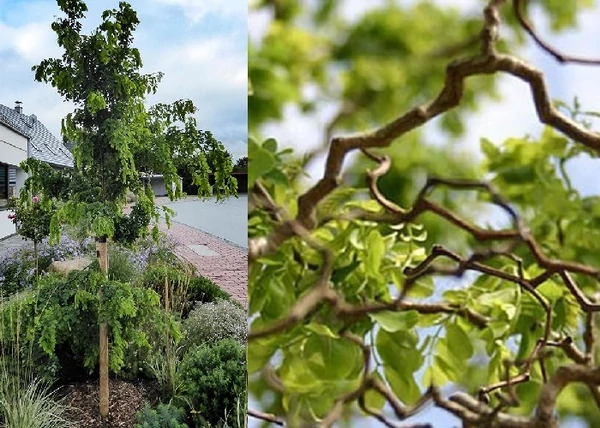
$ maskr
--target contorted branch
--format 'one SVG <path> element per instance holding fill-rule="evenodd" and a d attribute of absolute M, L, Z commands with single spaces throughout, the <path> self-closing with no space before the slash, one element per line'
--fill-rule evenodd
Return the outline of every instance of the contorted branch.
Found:
<path fill-rule="evenodd" d="M 518 21 L 524 29 L 541 48 L 555 58 L 559 63 L 576 63 L 586 65 L 600 65 L 600 59 L 595 59 L 577 56 L 569 55 L 560 52 L 542 39 L 531 24 L 523 14 L 523 4 L 527 2 L 523 0 L 513 0 L 513 10 Z"/>
<path fill-rule="evenodd" d="M 433 385 L 428 389 L 413 407 L 406 407 L 386 385 L 371 373 L 371 348 L 360 338 L 344 331 L 340 335 L 362 349 L 364 366 L 359 385 L 337 398 L 333 407 L 323 420 L 323 426 L 331 426 L 339 419 L 346 405 L 355 402 L 366 412 L 387 426 L 396 426 L 381 412 L 367 408 L 364 395 L 369 391 L 375 392 L 384 398 L 400 421 L 408 418 L 430 401 L 459 417 L 467 427 L 478 426 L 531 428 L 558 427 L 554 411 L 559 394 L 569 383 L 580 382 L 586 385 L 595 401 L 600 405 L 600 368 L 594 362 L 595 337 L 593 333 L 593 315 L 600 310 L 600 305 L 585 295 L 570 275 L 575 274 L 600 279 L 600 270 L 572 261 L 557 260 L 546 256 L 514 208 L 486 182 L 430 177 L 410 208 L 403 208 L 387 199 L 378 188 L 378 179 L 390 169 L 390 157 L 374 154 L 370 149 L 386 147 L 403 135 L 458 105 L 462 99 L 465 81 L 471 76 L 503 72 L 516 77 L 529 84 L 539 120 L 600 154 L 600 134 L 588 130 L 562 114 L 553 107 L 542 72 L 514 56 L 498 53 L 495 48 L 499 22 L 499 8 L 506 0 L 490 0 L 484 11 L 484 24 L 481 34 L 481 53 L 477 56 L 452 62 L 447 67 L 444 86 L 435 99 L 411 110 L 373 131 L 351 136 L 335 138 L 331 141 L 323 177 L 298 199 L 298 213 L 294 219 L 286 218 L 259 181 L 255 189 L 258 198 L 277 225 L 270 236 L 251 240 L 249 247 L 250 262 L 275 251 L 289 238 L 301 239 L 321 254 L 322 260 L 317 281 L 293 306 L 288 315 L 261 329 L 249 332 L 249 341 L 288 330 L 311 317 L 323 306 L 329 306 L 338 319 L 350 325 L 368 315 L 383 311 L 416 311 L 422 314 L 451 313 L 461 317 L 478 328 L 485 328 L 492 320 L 466 306 L 443 303 L 418 303 L 406 300 L 411 288 L 419 278 L 435 275 L 460 275 L 472 271 L 514 283 L 531 295 L 544 311 L 543 330 L 535 345 L 522 362 L 507 362 L 506 379 L 480 389 L 478 398 L 459 391 L 446 398 Z M 338 186 L 345 156 L 353 150 L 360 150 L 378 164 L 366 174 L 371 195 L 383 208 L 384 213 L 352 212 L 344 217 L 397 224 L 412 222 L 425 213 L 433 213 L 482 242 L 500 246 L 477 251 L 466 258 L 437 245 L 420 264 L 404 272 L 406 276 L 400 295 L 389 302 L 376 301 L 351 304 L 330 284 L 334 261 L 332 252 L 310 236 L 310 231 L 317 226 L 314 214 L 317 205 Z M 490 202 L 503 209 L 511 219 L 511 229 L 495 230 L 485 229 L 469 222 L 430 198 L 431 193 L 441 186 L 456 190 L 478 191 L 486 194 Z M 538 287 L 553 277 L 560 278 L 586 316 L 584 340 L 585 351 L 579 350 L 571 338 L 551 337 L 552 306 L 540 293 Z M 510 415 L 504 409 L 517 403 L 514 386 L 529 381 L 533 363 L 540 363 L 543 382 L 535 414 L 529 417 Z M 521 12 L 522 1 L 513 0 L 513 7 L 518 20 L 539 45 L 562 61 L 583 62 L 576 58 L 563 56 L 542 42 Z M 560 367 L 552 373 L 547 373 L 544 361 L 551 348 L 559 348 L 575 363 Z M 512 252 L 519 247 L 527 249 L 542 272 L 532 278 L 527 278 L 520 260 Z M 508 257 L 517 264 L 517 274 L 494 268 L 489 262 L 494 257 Z M 493 392 L 502 398 L 498 407 L 489 406 L 489 395 Z M 518 374 L 510 376 L 509 364 L 518 366 Z M 451 263 L 440 264 L 440 258 L 450 259 Z M 281 383 L 279 391 L 286 390 Z"/>
<path fill-rule="evenodd" d="M 334 138 L 331 142 L 325 168 L 324 177 L 298 199 L 299 208 L 296 220 L 310 230 L 314 225 L 313 213 L 317 204 L 338 186 L 340 175 L 345 157 L 351 150 L 379 147 L 386 147 L 403 135 L 412 130 L 423 125 L 432 119 L 450 110 L 459 104 L 463 95 L 465 80 L 472 76 L 502 72 L 512 75 L 529 84 L 540 121 L 560 131 L 570 138 L 600 153 L 600 134 L 586 129 L 560 112 L 553 106 L 542 71 L 514 56 L 496 53 L 493 47 L 498 25 L 498 9 L 504 1 L 491 1 L 486 9 L 484 28 L 482 32 L 483 46 L 482 55 L 452 62 L 447 66 L 445 84 L 438 96 L 433 101 L 417 107 L 375 130 L 352 136 Z M 288 224 L 282 223 L 267 240 L 254 240 L 250 242 L 249 254 L 250 260 L 275 251 L 278 246 L 272 243 L 280 243 L 293 235 Z"/>

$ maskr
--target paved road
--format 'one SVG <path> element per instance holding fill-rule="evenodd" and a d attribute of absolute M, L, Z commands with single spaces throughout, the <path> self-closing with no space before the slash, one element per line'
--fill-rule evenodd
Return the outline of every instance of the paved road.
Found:
<path fill-rule="evenodd" d="M 216 202 L 216 199 L 210 199 L 206 201 L 202 201 L 197 198 L 189 197 L 182 201 L 166 203 L 168 206 L 175 210 L 177 214 L 174 220 L 178 222 L 221 238 L 247 249 L 248 245 L 247 236 L 247 219 L 248 215 L 247 202 L 247 195 L 241 195 L 237 198 L 229 198 L 222 202 Z"/>

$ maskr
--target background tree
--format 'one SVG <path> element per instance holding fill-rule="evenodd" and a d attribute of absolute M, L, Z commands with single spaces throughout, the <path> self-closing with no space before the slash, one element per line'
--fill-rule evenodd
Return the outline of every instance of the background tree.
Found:
<path fill-rule="evenodd" d="M 151 221 L 159 222 L 160 213 L 154 203 L 152 188 L 143 184 L 136 161 L 144 153 L 152 153 L 146 165 L 151 165 L 152 171 L 164 175 L 169 196 L 173 198 L 181 196 L 181 189 L 172 155 L 181 147 L 197 147 L 199 132 L 191 115 L 196 111 L 192 102 L 183 100 L 170 105 L 160 105 L 150 110 L 145 109 L 145 95 L 156 92 L 162 73 L 141 74 L 142 61 L 140 52 L 133 46 L 133 34 L 139 22 L 136 14 L 129 4 L 121 1 L 118 8 L 104 11 L 101 24 L 89 35 L 80 34 L 87 7 L 83 0 L 57 0 L 58 5 L 65 16 L 58 18 L 52 25 L 58 44 L 64 51 L 62 58 L 48 59 L 33 67 L 36 80 L 50 83 L 68 101 L 76 107 L 62 122 L 62 132 L 65 139 L 74 143 L 75 173 L 79 178 L 74 181 L 79 187 L 66 192 L 68 198 L 53 218 L 51 227 L 55 237 L 61 223 L 81 224 L 97 238 L 98 254 L 101 269 L 106 273 L 108 269 L 107 239 L 133 240 L 141 234 L 145 234 Z M 232 193 L 235 183 L 228 175 L 232 168 L 231 161 L 221 145 L 213 144 L 209 147 L 198 147 L 188 168 L 195 168 L 194 177 L 199 184 L 199 196 L 208 196 L 211 192 L 206 179 L 208 173 L 207 162 L 209 157 L 217 179 L 213 190 L 218 197 Z M 108 342 L 107 321 L 100 319 L 100 413 L 103 418 L 108 415 Z M 123 213 L 127 191 L 136 195 L 136 201 L 129 216 Z M 171 211 L 165 207 L 164 211 L 168 222 Z M 158 230 L 156 225 L 154 231 L 157 236 Z"/>
<path fill-rule="evenodd" d="M 271 8 L 273 18 L 259 46 L 250 46 L 250 126 L 256 138 L 249 145 L 251 187 L 249 298 L 252 323 L 249 346 L 250 387 L 261 408 L 253 416 L 294 426 L 317 419 L 327 426 L 343 418 L 371 416 L 388 426 L 417 413 L 430 401 L 461 419 L 466 426 L 557 426 L 555 418 L 578 414 L 595 426 L 598 416 L 595 323 L 593 297 L 598 266 L 594 236 L 596 197 L 584 198 L 572 185 L 563 165 L 583 152 L 596 157 L 599 146 L 598 134 L 587 130 L 579 107 L 551 106 L 541 72 L 507 53 L 523 42 L 523 29 L 538 37 L 523 14 L 524 2 L 489 1 L 483 17 L 466 18 L 432 3 L 418 2 L 408 8 L 389 2 L 354 22 L 344 22 L 334 11 L 339 2 L 322 2 L 318 8 L 305 7 L 299 2 L 260 2 L 257 7 Z M 421 126 L 435 117 L 449 137 L 462 135 L 465 115 L 493 92 L 497 73 L 510 73 L 531 85 L 540 121 L 549 125 L 539 138 L 513 138 L 505 142 L 482 140 L 483 165 L 456 154 L 451 147 L 429 146 Z M 327 154 L 325 173 L 308 190 L 298 177 L 314 153 L 297 157 L 263 135 L 291 104 L 306 113 L 328 102 L 339 109 L 324 127 L 323 147 Z M 540 4 L 556 31 L 574 24 L 578 4 Z M 481 214 L 493 204 L 502 211 L 500 228 L 481 227 Z M 351 171 L 343 169 L 345 156 L 356 149 L 365 155 Z M 438 289 L 443 276 L 460 276 L 460 284 L 442 292 Z M 343 138 L 340 132 L 373 129 Z M 465 392 L 447 393 L 447 385 Z M 497 40 L 499 18 L 503 37 Z M 444 33 L 441 41 L 433 24 Z M 446 179 L 427 179 L 433 173 Z"/>
<path fill-rule="evenodd" d="M 248 157 L 246 156 L 242 157 L 237 160 L 234 166 L 234 171 L 239 172 L 248 172 Z"/>
<path fill-rule="evenodd" d="M 151 108 L 152 126 L 156 130 L 155 135 L 163 141 L 159 144 L 150 147 L 148 151 L 138 153 L 136 157 L 136 163 L 142 171 L 152 173 L 161 170 L 164 156 L 169 157 L 172 161 L 177 174 L 183 180 L 183 188 L 188 192 L 192 191 L 201 195 L 208 195 L 212 193 L 220 200 L 234 193 L 237 185 L 236 179 L 230 175 L 233 170 L 231 154 L 224 148 L 223 144 L 214 137 L 212 132 L 199 130 L 194 117 L 187 114 L 182 124 L 172 125 L 173 121 L 177 119 L 177 109 L 193 107 L 189 101 L 179 101 L 171 105 L 159 104 Z M 209 174 L 212 174 L 214 185 L 212 192 L 209 183 Z"/>
<path fill-rule="evenodd" d="M 56 204 L 51 194 L 47 194 L 44 190 L 45 188 L 42 177 L 52 175 L 52 167 L 45 163 L 35 159 L 30 158 L 20 163 L 20 168 L 32 177 L 26 180 L 18 198 L 11 198 L 7 206 L 10 209 L 15 212 L 9 215 L 9 217 L 15 225 L 17 232 L 24 239 L 30 239 L 33 243 L 33 248 L 35 263 L 35 271 L 36 277 L 39 273 L 38 246 L 50 233 L 50 226 L 51 220 L 56 211 Z"/>

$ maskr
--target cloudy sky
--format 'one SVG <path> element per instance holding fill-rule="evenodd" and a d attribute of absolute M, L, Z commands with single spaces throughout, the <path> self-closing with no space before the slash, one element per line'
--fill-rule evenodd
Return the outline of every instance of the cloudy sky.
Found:
<path fill-rule="evenodd" d="M 211 131 L 237 159 L 247 154 L 247 0 L 129 0 L 141 22 L 136 32 L 134 45 L 140 50 L 144 64 L 143 72 L 163 71 L 165 75 L 157 94 L 148 98 L 149 103 L 170 102 L 183 98 L 190 98 L 198 109 L 197 118 L 200 129 Z M 56 136 L 60 136 L 60 121 L 72 109 L 49 84 L 35 82 L 31 67 L 46 58 L 62 55 L 50 26 L 60 12 L 55 0 L 0 0 L 0 103 L 12 107 L 16 100 L 22 101 L 24 113 L 36 115 Z M 87 0 L 88 11 L 84 26 L 86 35 L 98 26 L 102 10 L 118 7 L 118 0 Z"/>

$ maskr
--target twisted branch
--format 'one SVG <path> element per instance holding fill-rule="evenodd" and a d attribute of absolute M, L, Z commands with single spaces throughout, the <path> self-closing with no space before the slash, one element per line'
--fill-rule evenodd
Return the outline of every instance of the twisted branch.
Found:
<path fill-rule="evenodd" d="M 487 182 L 430 178 L 417 197 L 411 208 L 405 209 L 387 199 L 378 188 L 378 179 L 388 171 L 391 165 L 389 157 L 375 154 L 369 149 L 387 147 L 405 134 L 457 106 L 462 98 L 466 81 L 470 76 L 504 73 L 517 77 L 529 85 L 539 120 L 592 150 L 600 153 L 600 134 L 586 129 L 554 108 L 542 72 L 529 64 L 511 55 L 497 53 L 495 44 L 498 37 L 499 9 L 506 0 L 490 0 L 484 11 L 484 25 L 480 35 L 481 53 L 476 56 L 452 62 L 447 66 L 444 86 L 436 98 L 401 115 L 383 126 L 366 133 L 331 139 L 323 177 L 298 198 L 298 213 L 294 219 L 285 219 L 264 188 L 256 188 L 263 205 L 278 224 L 269 237 L 250 240 L 249 249 L 250 262 L 276 251 L 282 243 L 295 236 L 301 239 L 323 255 L 318 281 L 292 308 L 287 316 L 260 330 L 249 332 L 249 341 L 287 330 L 307 319 L 324 303 L 332 307 L 338 319 L 353 322 L 369 314 L 385 311 L 415 310 L 421 313 L 452 313 L 460 316 L 482 329 L 490 322 L 486 317 L 467 308 L 440 303 L 419 304 L 405 300 L 416 279 L 429 275 L 461 275 L 469 270 L 513 282 L 533 296 L 545 313 L 543 334 L 522 364 L 519 374 L 510 377 L 508 367 L 505 380 L 480 389 L 479 400 L 462 392 L 453 393 L 448 400 L 434 387 L 429 388 L 414 406 L 406 407 L 385 384 L 370 374 L 370 350 L 359 337 L 344 332 L 343 337 L 359 346 L 363 352 L 364 368 L 360 384 L 357 388 L 337 398 L 333 407 L 323 421 L 323 426 L 331 426 L 338 420 L 346 404 L 356 401 L 361 408 L 387 426 L 395 426 L 382 413 L 367 407 L 364 398 L 366 391 L 373 390 L 383 396 L 401 421 L 409 417 L 431 401 L 462 419 L 466 426 L 523 427 L 558 427 L 554 412 L 556 399 L 565 386 L 572 382 L 585 383 L 596 402 L 600 404 L 600 368 L 594 366 L 593 355 L 595 340 L 593 333 L 593 314 L 600 309 L 600 305 L 587 298 L 570 275 L 579 274 L 600 280 L 600 270 L 579 263 L 553 259 L 546 256 L 515 210 Z M 384 209 L 385 213 L 368 213 L 358 210 L 340 217 L 348 219 L 372 219 L 393 224 L 412 222 L 427 211 L 435 214 L 482 242 L 504 242 L 505 248 L 483 250 L 464 257 L 437 245 L 422 263 L 405 271 L 406 277 L 401 294 L 391 302 L 370 302 L 350 305 L 329 283 L 333 267 L 333 255 L 325 246 L 310 238 L 309 233 L 316 226 L 315 207 L 340 184 L 340 176 L 346 155 L 353 150 L 360 150 L 378 165 L 367 173 L 370 194 Z M 513 228 L 504 230 L 487 230 L 470 223 L 427 197 L 440 185 L 457 190 L 475 190 L 485 192 L 492 203 L 502 208 L 511 218 Z M 536 289 L 556 274 L 560 278 L 587 316 L 584 338 L 585 352 L 580 351 L 569 337 L 558 341 L 550 339 L 552 308 Z M 540 363 L 544 384 L 539 396 L 536 414 L 530 417 L 515 416 L 501 411 L 504 407 L 516 404 L 515 385 L 529 381 L 531 368 L 536 361 Z M 564 56 L 541 40 L 521 11 L 522 1 L 513 0 L 513 8 L 519 22 L 541 47 L 560 61 L 596 64 L 600 61 Z M 575 364 L 560 367 L 548 377 L 544 364 L 547 347 L 559 347 Z M 525 246 L 543 272 L 534 278 L 525 278 L 522 262 L 511 253 L 519 245 Z M 518 265 L 518 275 L 512 274 L 485 264 L 490 259 L 498 256 L 509 257 Z M 501 405 L 494 408 L 488 405 L 490 393 L 501 389 L 508 390 L 508 399 L 500 393 Z M 435 263 L 440 256 L 452 260 L 457 266 L 451 267 Z"/>
<path fill-rule="evenodd" d="M 523 12 L 523 3 L 527 3 L 522 0 L 513 0 L 513 11 L 519 23 L 529 35 L 530 35 L 537 45 L 553 57 L 560 63 L 575 63 L 583 65 L 600 65 L 600 59 L 595 59 L 584 57 L 564 54 L 555 49 L 548 43 L 543 40 L 536 31 L 532 24 L 528 21 Z"/>

